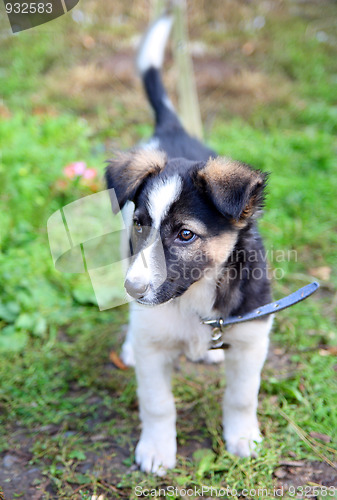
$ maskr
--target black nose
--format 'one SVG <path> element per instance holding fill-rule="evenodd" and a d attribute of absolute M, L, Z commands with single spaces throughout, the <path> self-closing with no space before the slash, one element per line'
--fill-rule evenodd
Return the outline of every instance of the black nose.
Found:
<path fill-rule="evenodd" d="M 126 279 L 124 285 L 126 290 L 128 294 L 132 296 L 133 298 L 138 299 L 142 298 L 145 295 L 149 288 L 149 284 L 144 284 L 143 282 L 137 281 L 132 281 L 128 279 Z"/>

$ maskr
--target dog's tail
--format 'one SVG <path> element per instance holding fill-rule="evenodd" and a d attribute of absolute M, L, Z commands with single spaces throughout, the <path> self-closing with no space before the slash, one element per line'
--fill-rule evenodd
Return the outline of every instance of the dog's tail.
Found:
<path fill-rule="evenodd" d="M 156 128 L 162 128 L 181 127 L 181 124 L 167 95 L 161 77 L 161 69 L 163 62 L 166 44 L 172 27 L 172 17 L 168 16 L 162 16 L 153 23 L 145 34 L 141 43 L 136 62 L 136 65 L 143 82 L 144 88 L 147 96 L 155 114 L 156 124 Z"/>

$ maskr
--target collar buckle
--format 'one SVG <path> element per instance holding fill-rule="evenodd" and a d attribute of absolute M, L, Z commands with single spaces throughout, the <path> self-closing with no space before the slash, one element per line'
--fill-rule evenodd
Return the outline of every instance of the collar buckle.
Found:
<path fill-rule="evenodd" d="M 202 323 L 210 326 L 215 330 L 218 329 L 222 334 L 223 332 L 225 327 L 223 318 L 217 318 L 219 319 L 206 320 L 202 321 Z"/>
<path fill-rule="evenodd" d="M 223 335 L 224 331 L 226 327 L 222 318 L 218 318 L 220 319 L 202 321 L 204 322 L 203 323 L 208 325 L 212 327 L 210 349 L 219 349 L 221 348 L 225 349 L 229 347 L 229 345 L 225 343 L 224 344 Z"/>

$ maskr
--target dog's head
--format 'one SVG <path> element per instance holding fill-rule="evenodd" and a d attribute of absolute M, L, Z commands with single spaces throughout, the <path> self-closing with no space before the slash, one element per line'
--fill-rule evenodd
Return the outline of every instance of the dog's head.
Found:
<path fill-rule="evenodd" d="M 234 249 L 240 231 L 245 231 L 260 211 L 263 205 L 266 174 L 252 168 L 248 165 L 224 158 L 210 159 L 206 162 L 194 162 L 180 158 L 169 160 L 164 152 L 139 150 L 120 154 L 110 161 L 106 171 L 107 188 L 114 188 L 121 208 L 130 200 L 135 206 L 133 217 L 132 245 L 135 255 L 132 259 L 126 278 L 125 285 L 127 292 L 141 303 L 150 305 L 161 304 L 181 295 L 194 283 L 209 273 L 214 278 L 212 271 L 225 263 Z M 144 263 L 144 256 L 141 250 L 147 246 L 149 239 L 154 240 L 160 238 L 161 245 L 153 244 L 151 254 Z M 162 270 L 163 259 L 166 266 L 165 280 L 158 285 L 158 276 Z"/>

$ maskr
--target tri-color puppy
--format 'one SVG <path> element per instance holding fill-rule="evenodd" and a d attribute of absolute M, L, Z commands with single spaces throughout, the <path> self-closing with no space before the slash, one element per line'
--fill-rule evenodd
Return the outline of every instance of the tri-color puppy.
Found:
<path fill-rule="evenodd" d="M 136 461 L 143 471 L 163 474 L 167 468 L 174 467 L 176 459 L 176 415 L 170 380 L 173 362 L 183 352 L 193 361 L 205 358 L 210 345 L 211 329 L 202 320 L 243 314 L 269 302 L 271 298 L 263 245 L 255 222 L 263 206 L 266 174 L 238 161 L 217 157 L 216 153 L 186 133 L 165 92 L 160 74 L 166 42 L 170 31 L 171 20 L 165 17 L 160 19 L 149 29 L 142 43 L 137 62 L 147 96 L 155 112 L 156 123 L 154 135 L 149 142 L 129 152 L 118 154 L 109 164 L 106 174 L 108 188 L 114 188 L 120 205 L 130 222 L 130 248 L 136 248 L 126 275 L 125 287 L 128 294 L 136 299 L 131 306 L 130 323 L 126 341 L 123 347 L 123 359 L 128 364 L 135 364 L 142 426 L 141 437 L 136 449 Z M 243 457 L 251 455 L 261 438 L 256 414 L 261 370 L 267 354 L 271 317 L 267 319 L 252 321 L 230 327 L 226 333 L 226 341 L 231 345 L 226 354 L 226 375 L 227 385 L 224 396 L 223 415 L 224 438 L 229 452 Z M 153 231 L 160 236 L 160 250 L 156 251 L 154 244 L 144 263 L 144 252 L 140 252 Z M 163 281 L 163 259 L 166 267 Z"/>

